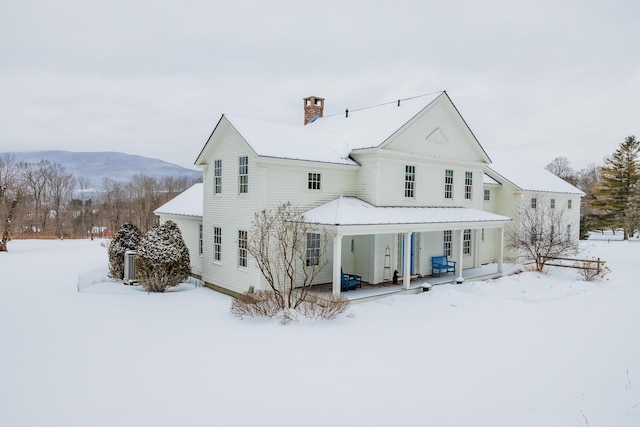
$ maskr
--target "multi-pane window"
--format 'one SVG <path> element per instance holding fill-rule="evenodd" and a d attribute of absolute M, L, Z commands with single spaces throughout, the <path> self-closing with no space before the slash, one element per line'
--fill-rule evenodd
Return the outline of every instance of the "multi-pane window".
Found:
<path fill-rule="evenodd" d="M 453 197 L 453 185 L 454 181 L 453 170 L 446 169 L 445 174 L 445 180 L 444 195 L 445 199 L 452 199 Z"/>
<path fill-rule="evenodd" d="M 248 193 L 249 185 L 249 173 L 248 156 L 241 156 L 239 159 L 238 182 L 238 190 L 239 194 L 243 194 Z"/>
<path fill-rule="evenodd" d="M 470 255 L 471 253 L 471 230 L 466 228 L 463 232 L 463 254 L 466 255 Z"/>
<path fill-rule="evenodd" d="M 321 188 L 321 174 L 319 173 L 308 173 L 308 189 L 313 190 L 320 190 Z"/>
<path fill-rule="evenodd" d="M 214 161 L 214 194 L 221 194 L 222 192 L 222 161 L 221 159 L 217 159 L 215 160 Z"/>
<path fill-rule="evenodd" d="M 468 171 L 466 172 L 465 173 L 465 185 L 464 189 L 465 199 L 467 200 L 471 200 L 472 198 L 473 173 Z"/>
<path fill-rule="evenodd" d="M 320 249 L 320 234 L 314 233 L 307 233 L 306 266 L 315 266 L 319 265 Z"/>
<path fill-rule="evenodd" d="M 248 241 L 248 236 L 247 231 L 243 230 L 239 230 L 238 235 L 238 266 L 243 267 L 247 267 L 248 255 L 247 245 Z"/>
<path fill-rule="evenodd" d="M 531 201 L 531 205 L 530 205 L 532 209 L 536 209 L 537 207 L 537 198 L 532 198 Z"/>
<path fill-rule="evenodd" d="M 405 165 L 405 185 L 404 196 L 407 198 L 415 198 L 415 166 L 409 165 Z"/>
<path fill-rule="evenodd" d="M 570 198 L 567 202 L 567 208 L 570 209 L 572 208 L 572 201 Z"/>
<path fill-rule="evenodd" d="M 450 230 L 446 230 L 444 231 L 443 240 L 444 241 L 443 248 L 443 255 L 450 256 L 451 256 L 452 250 L 452 231 Z"/>
<path fill-rule="evenodd" d="M 553 209 L 555 208 L 555 199 L 551 199 L 550 202 L 550 208 Z"/>
<path fill-rule="evenodd" d="M 486 189 L 484 191 L 484 201 L 490 201 L 490 194 L 491 194 L 490 190 Z"/>
<path fill-rule="evenodd" d="M 221 228 L 219 227 L 214 227 L 213 248 L 213 255 L 214 261 L 220 261 L 221 259 L 221 251 L 222 237 Z"/>
<path fill-rule="evenodd" d="M 485 229 L 483 229 L 485 228 L 481 229 L 481 241 L 483 241 L 484 243 L 485 239 Z"/>
<path fill-rule="evenodd" d="M 571 239 L 571 225 L 567 225 L 566 228 L 566 233 L 567 239 Z"/>
<path fill-rule="evenodd" d="M 201 224 L 199 224 L 199 241 L 198 254 L 201 255 L 202 255 L 203 251 L 203 225 Z"/>

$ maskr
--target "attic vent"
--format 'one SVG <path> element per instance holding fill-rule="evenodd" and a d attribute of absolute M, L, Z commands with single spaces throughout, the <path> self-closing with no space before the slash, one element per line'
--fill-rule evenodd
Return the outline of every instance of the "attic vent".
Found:
<path fill-rule="evenodd" d="M 448 144 L 449 142 L 445 135 L 444 134 L 440 129 L 441 128 L 437 128 L 429 134 L 426 138 L 426 142 L 433 143 L 444 144 Z"/>

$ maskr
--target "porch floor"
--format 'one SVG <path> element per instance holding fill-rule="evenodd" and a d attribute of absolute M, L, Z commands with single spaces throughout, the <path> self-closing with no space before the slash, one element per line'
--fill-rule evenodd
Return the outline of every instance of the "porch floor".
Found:
<path fill-rule="evenodd" d="M 454 283 L 458 275 L 451 273 L 444 274 L 440 277 L 430 276 L 416 276 L 411 278 L 409 290 L 404 289 L 402 283 L 402 278 L 400 277 L 397 284 L 394 284 L 390 281 L 377 284 L 370 284 L 362 281 L 362 287 L 355 290 L 347 291 L 343 291 L 342 294 L 353 303 L 357 303 L 380 298 L 396 294 L 414 294 L 423 292 L 425 288 L 435 285 Z M 503 264 L 503 273 L 498 273 L 497 264 L 493 263 L 476 268 L 462 269 L 462 276 L 465 281 L 474 281 L 485 280 L 500 277 L 511 272 L 511 265 Z M 314 285 L 310 291 L 320 296 L 332 293 L 332 283 Z"/>

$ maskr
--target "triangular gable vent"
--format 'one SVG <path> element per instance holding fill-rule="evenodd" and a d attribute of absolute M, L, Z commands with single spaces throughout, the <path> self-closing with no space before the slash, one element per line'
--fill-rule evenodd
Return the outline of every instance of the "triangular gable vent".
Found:
<path fill-rule="evenodd" d="M 449 142 L 445 135 L 444 134 L 440 129 L 441 128 L 436 128 L 433 132 L 426 137 L 426 141 L 432 143 L 444 144 L 448 144 Z"/>

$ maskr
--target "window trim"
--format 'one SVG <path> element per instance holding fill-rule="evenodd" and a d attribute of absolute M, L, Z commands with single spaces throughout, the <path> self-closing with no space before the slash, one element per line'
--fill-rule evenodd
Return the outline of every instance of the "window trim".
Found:
<path fill-rule="evenodd" d="M 532 197 L 530 203 L 531 210 L 532 209 L 537 209 L 537 199 L 536 197 Z"/>
<path fill-rule="evenodd" d="M 200 257 L 203 253 L 203 242 L 204 244 L 203 235 L 203 224 L 199 224 L 199 237 L 198 254 Z"/>
<path fill-rule="evenodd" d="M 463 232 L 463 255 L 471 255 L 471 229 L 464 229 Z"/>
<path fill-rule="evenodd" d="M 443 255 L 447 256 L 451 256 L 452 254 L 452 241 L 453 239 L 452 230 L 444 230 L 443 233 Z"/>
<path fill-rule="evenodd" d="M 240 156 L 238 162 L 238 194 L 249 194 L 249 161 L 248 156 Z"/>
<path fill-rule="evenodd" d="M 215 159 L 214 162 L 214 192 L 213 190 L 214 195 L 217 195 L 222 194 L 222 159 Z"/>
<path fill-rule="evenodd" d="M 213 262 L 221 262 L 222 235 L 221 227 L 214 226 L 213 233 Z"/>
<path fill-rule="evenodd" d="M 453 169 L 445 169 L 444 192 L 444 199 L 451 200 L 453 200 L 453 193 L 454 187 L 453 189 L 454 181 L 454 173 Z"/>
<path fill-rule="evenodd" d="M 473 192 L 473 172 L 469 171 L 465 171 L 465 200 L 472 200 Z"/>
<path fill-rule="evenodd" d="M 415 198 L 416 174 L 416 165 L 405 165 L 404 196 L 406 198 Z"/>
<path fill-rule="evenodd" d="M 486 201 L 491 201 L 491 190 L 489 189 L 484 189 L 484 194 L 483 199 L 486 203 Z"/>
<path fill-rule="evenodd" d="M 318 191 L 322 190 L 322 173 L 318 172 L 309 172 L 308 171 L 307 190 Z"/>
<path fill-rule="evenodd" d="M 248 268 L 248 232 L 245 230 L 238 230 L 238 256 L 237 263 L 238 267 L 243 268 Z"/>
<path fill-rule="evenodd" d="M 318 266 L 320 262 L 321 238 L 320 233 L 307 233 L 306 238 L 306 261 L 305 263 L 307 267 L 311 267 Z"/>

